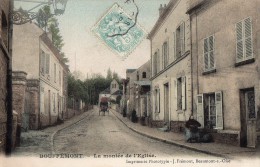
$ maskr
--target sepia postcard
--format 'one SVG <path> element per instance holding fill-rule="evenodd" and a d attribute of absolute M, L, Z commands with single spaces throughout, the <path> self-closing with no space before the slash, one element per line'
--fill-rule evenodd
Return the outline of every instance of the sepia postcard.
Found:
<path fill-rule="evenodd" d="M 260 166 L 260 23 L 260 0 L 89 0 L 0 0 L 0 167 L 24 166 L 29 167 L 53 166 L 98 167 L 195 167 Z"/>

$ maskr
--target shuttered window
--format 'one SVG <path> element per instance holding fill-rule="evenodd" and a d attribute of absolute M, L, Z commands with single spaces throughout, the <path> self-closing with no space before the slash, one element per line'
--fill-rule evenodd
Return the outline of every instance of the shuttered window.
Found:
<path fill-rule="evenodd" d="M 202 128 L 204 128 L 204 110 L 203 95 L 201 94 L 199 95 L 197 95 L 197 120 L 201 125 Z"/>
<path fill-rule="evenodd" d="M 222 92 L 215 92 L 215 97 L 216 113 L 216 129 L 223 129 L 223 118 L 222 103 Z"/>
<path fill-rule="evenodd" d="M 46 74 L 49 74 L 50 69 L 49 71 L 50 67 L 50 55 L 48 54 L 46 54 L 46 59 L 45 64 L 46 62 L 45 66 L 45 70 Z"/>
<path fill-rule="evenodd" d="M 184 55 L 185 49 L 185 30 L 184 21 L 176 30 L 176 38 L 175 42 L 176 40 L 175 45 L 176 43 L 175 48 L 176 52 L 175 53 L 175 57 L 176 59 L 182 56 L 183 53 Z"/>
<path fill-rule="evenodd" d="M 40 70 L 42 75 L 46 74 L 45 73 L 45 55 L 44 51 L 41 51 L 40 58 Z"/>
<path fill-rule="evenodd" d="M 204 39 L 204 70 L 207 71 L 215 69 L 214 51 L 214 36 L 210 36 L 210 37 Z"/>
<path fill-rule="evenodd" d="M 157 65 L 158 67 L 157 62 L 158 64 L 157 57 L 157 53 L 156 51 L 153 57 L 153 71 L 154 77 L 157 73 Z"/>
<path fill-rule="evenodd" d="M 160 90 L 159 89 L 155 89 L 155 97 L 154 95 L 155 99 L 155 112 L 158 113 L 160 112 Z"/>
<path fill-rule="evenodd" d="M 162 47 L 163 61 L 163 67 L 166 68 L 168 64 L 169 60 L 169 55 L 168 46 L 168 42 L 164 42 L 164 43 Z"/>
<path fill-rule="evenodd" d="M 161 50 L 157 49 L 157 73 L 160 71 L 161 67 L 161 62 L 160 51 Z"/>
<path fill-rule="evenodd" d="M 251 18 L 247 18 L 241 21 L 236 24 L 236 61 L 239 62 L 249 59 L 253 58 L 253 52 L 252 35 L 252 23 Z"/>
<path fill-rule="evenodd" d="M 184 76 L 179 78 L 178 78 L 174 81 L 175 91 L 175 95 L 177 103 L 176 102 L 177 106 L 177 110 L 185 110 L 186 108 L 186 77 Z"/>

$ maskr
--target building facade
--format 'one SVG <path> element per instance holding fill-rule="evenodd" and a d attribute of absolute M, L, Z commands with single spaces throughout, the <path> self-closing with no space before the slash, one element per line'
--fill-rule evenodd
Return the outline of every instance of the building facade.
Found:
<path fill-rule="evenodd" d="M 35 102 L 33 108 L 35 108 L 31 111 L 30 116 L 34 118 L 30 121 L 32 129 L 35 129 L 55 124 L 58 118 L 63 119 L 64 114 L 66 111 L 67 93 L 67 82 L 65 81 L 68 70 L 67 66 L 62 62 L 59 52 L 53 45 L 51 40 L 51 36 L 49 36 L 41 29 L 36 25 L 31 23 L 27 23 L 27 24 L 14 27 L 13 57 L 13 71 L 23 71 L 27 73 L 27 82 L 30 84 L 27 84 L 27 89 L 33 93 L 33 97 Z"/>
<path fill-rule="evenodd" d="M 127 69 L 126 72 L 126 79 L 124 83 L 125 84 L 124 88 L 125 86 L 125 92 L 123 94 L 125 97 L 126 105 L 125 103 L 126 107 L 126 114 L 129 118 L 131 114 L 134 109 L 135 106 L 134 101 L 134 81 L 136 81 L 137 80 L 136 69 Z"/>
<path fill-rule="evenodd" d="M 191 16 L 192 46 L 192 63 L 194 110 L 194 114 L 203 127 L 213 134 L 215 141 L 241 146 L 250 147 L 255 147 L 260 134 L 259 107 L 260 102 L 259 77 L 259 49 L 260 39 L 259 32 L 260 28 L 258 7 L 260 3 L 258 0 L 247 1 L 241 0 L 221 0 L 217 1 L 195 0 L 189 1 L 189 8 L 188 12 Z"/>
<path fill-rule="evenodd" d="M 183 130 L 184 122 L 190 117 L 192 108 L 191 83 L 191 66 L 190 43 L 190 22 L 189 15 L 186 14 L 187 8 L 187 0 L 171 0 L 166 7 L 161 5 L 160 10 L 160 17 L 151 31 L 148 37 L 151 41 L 151 83 L 152 112 L 153 126 L 157 126 L 162 127 L 165 123 L 169 125 L 170 129 L 177 132 Z"/>
<path fill-rule="evenodd" d="M 135 106 L 134 107 L 137 113 L 137 117 L 139 118 L 144 117 L 148 117 L 148 112 L 151 107 L 150 108 L 149 97 L 150 97 L 149 95 L 151 82 L 150 81 L 150 60 L 149 60 L 141 66 L 135 71 L 136 77 L 136 81 L 134 81 L 134 102 Z"/>
<path fill-rule="evenodd" d="M 11 111 L 8 110 L 8 105 L 10 108 L 10 105 L 7 99 L 8 99 L 8 94 L 10 97 L 11 91 L 10 93 L 10 89 L 8 89 L 8 80 L 10 80 L 10 76 L 8 76 L 8 70 L 10 69 L 9 65 L 11 58 L 10 59 L 9 46 L 10 48 L 9 43 L 10 41 L 9 36 L 9 32 L 10 28 L 9 19 L 10 7 L 9 0 L 1 0 L 0 3 L 0 153 L 4 153 L 6 149 L 7 144 L 7 135 L 8 131 L 7 122 L 7 113 Z"/>

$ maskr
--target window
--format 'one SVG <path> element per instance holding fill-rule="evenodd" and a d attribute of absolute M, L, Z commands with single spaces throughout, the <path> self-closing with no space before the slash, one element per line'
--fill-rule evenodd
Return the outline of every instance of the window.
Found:
<path fill-rule="evenodd" d="M 56 82 L 56 63 L 54 63 L 54 82 Z"/>
<path fill-rule="evenodd" d="M 142 78 L 146 78 L 146 72 L 143 72 L 142 74 Z"/>
<path fill-rule="evenodd" d="M 59 71 L 59 85 L 61 85 L 61 71 Z"/>
<path fill-rule="evenodd" d="M 159 89 L 155 89 L 155 97 L 154 95 L 155 99 L 155 112 L 158 113 L 160 112 L 160 90 Z"/>
<path fill-rule="evenodd" d="M 50 60 L 50 55 L 45 53 L 45 52 L 41 50 L 40 59 L 40 70 L 42 75 L 46 75 L 45 74 L 49 75 L 49 71 L 50 67 L 49 68 Z"/>
<path fill-rule="evenodd" d="M 137 70 L 137 81 L 139 81 L 139 72 Z"/>
<path fill-rule="evenodd" d="M 222 92 L 215 92 L 215 93 L 200 95 L 197 96 L 197 120 L 201 123 L 202 127 L 204 127 L 208 129 L 223 129 L 223 124 L 222 97 Z"/>
<path fill-rule="evenodd" d="M 185 110 L 186 108 L 186 78 L 185 76 L 183 77 L 177 78 L 176 82 L 175 80 L 175 85 L 176 89 L 175 90 L 176 94 L 177 106 L 177 110 Z"/>
<path fill-rule="evenodd" d="M 45 73 L 45 52 L 43 51 L 41 51 L 40 58 L 40 70 L 42 75 L 46 74 Z"/>
<path fill-rule="evenodd" d="M 209 71 L 215 69 L 214 53 L 214 37 L 212 36 L 209 37 L 204 39 L 204 69 L 205 71 Z"/>
<path fill-rule="evenodd" d="M 157 52 L 155 52 L 155 54 L 153 56 L 153 75 L 156 75 L 157 73 L 157 69 L 158 71 L 157 66 L 158 66 L 157 63 L 158 63 L 157 60 Z"/>
<path fill-rule="evenodd" d="M 251 18 L 247 18 L 241 21 L 236 24 L 236 38 L 237 36 L 236 43 L 236 62 L 239 62 L 253 58 L 253 52 L 252 35 L 252 23 Z"/>
<path fill-rule="evenodd" d="M 176 46 L 175 47 L 176 51 L 175 53 L 176 59 L 182 56 L 183 53 L 184 55 L 185 49 L 185 40 L 184 21 L 176 30 L 176 37 L 175 42 Z"/>
<path fill-rule="evenodd" d="M 164 42 L 164 43 L 162 47 L 163 64 L 163 67 L 166 68 L 168 64 L 169 60 L 168 46 L 168 42 Z"/>
<path fill-rule="evenodd" d="M 53 111 L 55 114 L 56 110 L 56 104 L 55 93 L 53 93 Z"/>

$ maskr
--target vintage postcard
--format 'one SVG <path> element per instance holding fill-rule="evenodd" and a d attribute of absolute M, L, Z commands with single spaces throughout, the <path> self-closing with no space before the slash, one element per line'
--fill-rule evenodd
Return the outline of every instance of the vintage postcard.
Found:
<path fill-rule="evenodd" d="M 260 72 L 259 68 L 260 40 L 259 8 L 260 0 L 85 0 L 0 0 L 0 167 L 30 166 L 121 167 L 181 167 L 192 166 L 197 167 L 260 166 Z"/>

